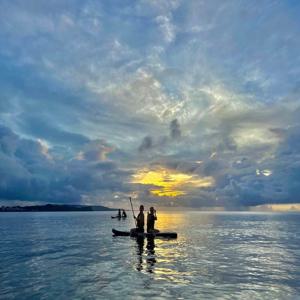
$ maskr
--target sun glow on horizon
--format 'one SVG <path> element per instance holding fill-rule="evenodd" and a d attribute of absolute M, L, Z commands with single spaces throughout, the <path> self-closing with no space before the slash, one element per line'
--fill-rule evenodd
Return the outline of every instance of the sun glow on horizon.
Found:
<path fill-rule="evenodd" d="M 187 194 L 187 190 L 190 188 L 200 188 L 209 187 L 214 185 L 214 181 L 213 177 L 201 177 L 197 175 L 193 174 L 189 174 L 183 173 L 177 171 L 164 168 L 159 168 L 155 170 L 143 169 L 138 171 L 133 177 L 132 183 L 152 186 L 149 189 L 152 195 L 163 197 L 161 196 L 172 197 L 181 196 Z"/>
<path fill-rule="evenodd" d="M 252 210 L 272 211 L 275 212 L 285 212 L 300 211 L 300 203 L 289 203 L 285 204 L 268 204 L 262 205 L 252 208 Z"/>

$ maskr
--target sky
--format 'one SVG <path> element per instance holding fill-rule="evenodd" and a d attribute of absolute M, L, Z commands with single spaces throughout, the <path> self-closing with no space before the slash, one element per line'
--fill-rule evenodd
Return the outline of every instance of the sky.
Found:
<path fill-rule="evenodd" d="M 300 1 L 252 1 L 116 0 L 92 1 L 62 0 L 45 1 L 1 0 L 0 5 L 0 204 L 29 203 L 95 204 L 116 207 L 128 202 L 128 195 L 146 205 L 196 208 L 217 206 L 228 207 L 300 203 L 300 38 Z"/>

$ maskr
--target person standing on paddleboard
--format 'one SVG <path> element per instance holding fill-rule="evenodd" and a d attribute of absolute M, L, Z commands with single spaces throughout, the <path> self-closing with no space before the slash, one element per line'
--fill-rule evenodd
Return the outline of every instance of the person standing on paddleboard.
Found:
<path fill-rule="evenodd" d="M 155 230 L 154 226 L 155 224 L 156 219 L 157 221 L 156 210 L 155 211 L 154 207 L 150 207 L 150 212 L 148 212 L 147 217 L 147 231 L 148 233 L 152 233 L 156 231 L 157 231 L 159 230 Z"/>
<path fill-rule="evenodd" d="M 137 217 L 136 216 L 136 221 L 137 231 L 140 232 L 144 232 L 144 206 L 142 205 L 140 205 L 140 209 L 139 209 L 140 211 Z"/>

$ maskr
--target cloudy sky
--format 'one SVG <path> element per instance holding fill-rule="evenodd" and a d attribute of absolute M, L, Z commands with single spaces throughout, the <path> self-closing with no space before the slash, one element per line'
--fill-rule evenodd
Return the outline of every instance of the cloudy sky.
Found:
<path fill-rule="evenodd" d="M 272 203 L 298 203 L 300 191 L 300 34 L 300 1 L 241 1 L 127 0 L 81 1 L 72 0 L 33 1 L 1 0 L 0 8 L 0 203 L 32 202 L 98 204 L 117 206 L 130 195 L 147 205 L 199 207 L 204 206 L 248 206 Z"/>

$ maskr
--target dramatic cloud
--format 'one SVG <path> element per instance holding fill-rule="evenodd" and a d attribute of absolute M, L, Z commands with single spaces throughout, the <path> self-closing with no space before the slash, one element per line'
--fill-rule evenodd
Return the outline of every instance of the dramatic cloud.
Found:
<path fill-rule="evenodd" d="M 179 123 L 177 119 L 175 119 L 171 121 L 170 126 L 170 135 L 172 139 L 177 139 L 181 137 L 181 132 Z"/>
<path fill-rule="evenodd" d="M 141 152 L 152 148 L 153 146 L 153 142 L 152 137 L 148 136 L 146 136 L 143 140 L 141 145 L 139 147 L 139 151 Z"/>
<path fill-rule="evenodd" d="M 295 1 L 231 2 L 209 1 L 104 1 L 3 1 L 0 6 L 0 201 L 33 201 L 62 203 L 98 203 L 116 206 L 130 194 L 145 203 L 166 206 L 222 206 L 231 207 L 278 203 L 298 203 L 300 171 L 300 68 L 300 24 L 299 17 L 300 7 Z"/>
<path fill-rule="evenodd" d="M 117 164 L 106 159 L 106 155 L 114 150 L 102 141 L 91 141 L 83 146 L 82 150 L 77 154 L 73 153 L 73 158 L 63 158 L 59 156 L 49 148 L 46 143 L 39 140 L 33 141 L 33 140 L 21 138 L 5 127 L 0 126 L 0 173 L 1 177 L 0 194 L 1 199 L 36 201 L 44 201 L 69 203 L 80 202 L 85 195 L 89 195 L 95 198 L 99 201 L 103 201 L 104 195 L 110 195 L 115 192 L 129 192 L 130 188 L 126 183 L 130 177 L 130 172 L 118 168 Z"/>

